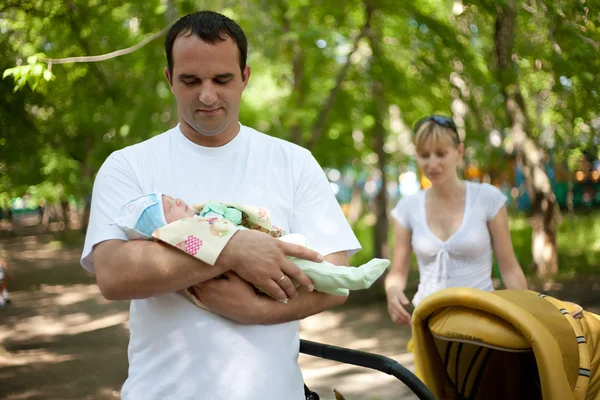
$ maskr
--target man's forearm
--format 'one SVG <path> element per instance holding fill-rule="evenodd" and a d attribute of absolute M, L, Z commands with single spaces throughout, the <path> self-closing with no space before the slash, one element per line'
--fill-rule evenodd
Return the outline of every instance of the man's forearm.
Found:
<path fill-rule="evenodd" d="M 299 289 L 297 297 L 289 300 L 287 304 L 282 303 L 271 299 L 264 299 L 268 302 L 262 308 L 261 316 L 252 323 L 266 325 L 283 323 L 302 319 L 312 315 L 317 314 L 331 307 L 337 306 L 342 304 L 347 300 L 347 296 L 336 296 L 315 291 L 311 292 Z"/>
<path fill-rule="evenodd" d="M 97 281 L 102 293 L 107 299 L 116 300 L 126 300 L 151 297 L 177 291 L 218 276 L 228 269 L 221 267 L 211 266 L 179 250 L 158 242 L 138 240 L 134 241 L 109 240 L 98 244 L 93 251 L 94 264 Z"/>

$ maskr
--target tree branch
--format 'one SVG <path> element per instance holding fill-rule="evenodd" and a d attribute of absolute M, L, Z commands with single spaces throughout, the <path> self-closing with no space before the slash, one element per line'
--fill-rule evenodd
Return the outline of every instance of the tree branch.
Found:
<path fill-rule="evenodd" d="M 291 47 L 293 52 L 292 61 L 292 72 L 293 76 L 292 81 L 292 92 L 295 96 L 294 109 L 299 110 L 304 107 L 305 98 L 305 94 L 303 90 L 304 80 L 305 62 L 304 51 L 298 40 L 290 41 L 292 46 L 285 46 L 287 47 Z M 286 2 L 280 1 L 276 4 L 280 14 L 280 23 L 285 34 L 289 34 L 292 29 L 290 19 L 286 15 Z M 299 122 L 296 122 L 290 129 L 290 138 L 293 143 L 297 144 L 301 144 L 302 136 L 302 130 Z"/>
<path fill-rule="evenodd" d="M 151 35 L 135 45 L 130 47 L 101 55 L 91 56 L 84 56 L 53 59 L 55 58 L 44 58 L 40 60 L 49 64 L 58 64 L 90 62 L 99 62 L 114 58 L 134 52 L 154 40 L 166 33 L 174 22 L 172 22 L 158 32 Z"/>
<path fill-rule="evenodd" d="M 600 46 L 600 43 L 595 41 L 592 39 L 584 36 L 579 33 L 575 33 L 577 34 L 575 35 L 584 41 L 590 44 L 597 50 L 599 50 Z"/>
<path fill-rule="evenodd" d="M 358 50 L 359 42 L 366 34 L 370 27 L 371 13 L 367 13 L 365 22 L 359 33 L 354 40 L 352 49 L 348 55 L 345 63 L 339 71 L 336 77 L 335 84 L 331 90 L 325 103 L 320 109 L 314 126 L 312 130 L 312 136 L 307 146 L 309 150 L 313 148 L 323 132 L 325 127 L 327 117 L 335 102 L 337 95 L 341 89 L 341 85 L 349 69 L 352 55 Z"/>

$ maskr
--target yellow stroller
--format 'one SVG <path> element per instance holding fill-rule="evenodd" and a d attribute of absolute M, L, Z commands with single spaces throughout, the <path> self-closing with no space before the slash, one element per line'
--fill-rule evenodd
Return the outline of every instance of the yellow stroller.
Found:
<path fill-rule="evenodd" d="M 449 288 L 428 296 L 414 310 L 412 323 L 416 363 L 420 377 L 438 399 L 489 400 L 530 400 L 534 399 L 555 400 L 600 400 L 600 316 L 582 310 L 579 306 L 531 291 L 505 290 L 490 292 L 467 288 Z"/>

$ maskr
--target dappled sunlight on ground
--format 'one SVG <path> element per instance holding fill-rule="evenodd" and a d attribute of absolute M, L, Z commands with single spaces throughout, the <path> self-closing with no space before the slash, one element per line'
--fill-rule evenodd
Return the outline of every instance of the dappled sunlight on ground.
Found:
<path fill-rule="evenodd" d="M 97 285 L 76 284 L 71 286 L 59 285 L 41 285 L 37 291 L 19 291 L 10 293 L 14 303 L 3 312 L 2 324 L 9 328 L 0 332 L 0 341 L 43 339 L 57 335 L 73 335 L 118 325 L 127 329 L 128 311 L 115 311 L 112 303 L 106 300 L 101 296 Z"/>
<path fill-rule="evenodd" d="M 59 363 L 73 359 L 73 356 L 56 354 L 38 350 L 27 350 L 25 351 L 21 351 L 16 354 L 5 351 L 0 351 L 0 367 L 9 366 L 25 365 L 34 363 L 39 364 L 46 364 Z M 0 381 L 4 375 L 0 373 Z M 9 378 L 8 376 L 3 378 Z"/>
<path fill-rule="evenodd" d="M 124 326 L 127 321 L 129 316 L 128 312 L 123 312 L 104 317 L 92 319 L 90 315 L 83 313 L 78 313 L 56 318 L 49 318 L 42 316 L 32 317 L 16 323 L 11 327 L 11 331 L 0 334 L 0 340 L 9 340 L 13 339 L 24 340 L 30 340 L 35 338 L 62 335 L 73 335 L 114 326 L 119 325 Z"/>
<path fill-rule="evenodd" d="M 102 297 L 92 275 L 83 270 L 78 264 L 81 249 L 52 250 L 43 244 L 50 238 L 32 237 L 4 239 L 1 244 L 15 277 L 8 285 L 12 303 L 0 312 L 0 398 L 8 400 L 43 400 L 50 399 L 73 400 L 95 400 L 118 399 L 120 388 L 127 374 L 128 302 L 109 302 Z"/>
<path fill-rule="evenodd" d="M 342 307 L 313 316 L 301 321 L 300 338 L 323 343 L 378 354 L 391 358 L 413 371 L 413 355 L 406 352 L 406 344 L 410 336 L 410 328 L 406 326 L 397 326 L 392 323 L 387 315 L 385 303 L 380 302 L 362 306 Z M 417 399 L 411 391 L 397 379 L 382 372 L 378 371 L 301 354 L 300 363 L 306 383 L 314 391 L 318 392 L 323 400 L 334 399 L 333 388 L 337 390 L 349 399 L 361 400 L 382 399 Z"/>
<path fill-rule="evenodd" d="M 128 312 L 129 302 L 109 301 L 102 297 L 92 275 L 79 266 L 80 249 L 59 249 L 51 237 L 31 237 L 2 239 L 0 245 L 6 254 L 16 279 L 8 283 L 13 303 L 0 311 L 0 400 L 109 400 L 118 399 L 120 389 L 127 375 Z M 301 322 L 300 337 L 307 340 L 379 354 L 391 358 L 410 370 L 414 368 L 412 354 L 405 351 L 411 327 L 394 325 L 388 316 L 384 300 L 376 292 L 363 291 L 353 294 L 347 304 L 305 319 Z M 382 372 L 301 354 L 299 360 L 306 383 L 314 391 L 318 392 L 322 400 L 334 400 L 334 387 L 349 400 L 389 400 L 396 399 L 413 400 L 417 397 L 397 379 Z M 600 275 L 580 276 L 568 282 L 554 282 L 544 287 L 544 283 L 530 279 L 531 289 L 544 292 L 554 297 L 580 304 L 585 310 L 598 313 L 600 309 Z"/>
<path fill-rule="evenodd" d="M 326 368 L 318 371 L 318 375 L 314 377 L 309 374 L 305 376 L 305 380 L 310 389 L 318 392 L 322 400 L 327 400 L 334 399 L 333 389 L 335 389 L 345 396 L 349 400 L 367 400 L 399 399 L 412 400 L 418 398 L 408 388 L 395 378 L 378 371 L 368 370 L 359 370 L 350 366 L 340 365 L 335 367 L 335 372 L 331 371 Z"/>
<path fill-rule="evenodd" d="M 6 400 L 30 400 L 43 398 L 44 394 L 42 391 L 38 390 L 30 390 L 25 392 L 24 392 L 6 397 Z"/>
<path fill-rule="evenodd" d="M 118 399 L 120 388 L 127 375 L 128 302 L 110 302 L 102 297 L 93 277 L 78 265 L 80 250 L 52 250 L 37 242 L 35 237 L 26 237 L 20 242 L 16 237 L 2 242 L 4 250 L 8 251 L 15 278 L 10 287 L 13 304 L 0 312 L 0 382 L 0 398 L 9 400 L 26 399 L 97 400 Z M 366 306 L 347 305 L 306 319 L 301 323 L 301 338 L 391 356 L 411 369 L 413 356 L 404 354 L 410 328 L 394 326 L 387 317 L 384 304 L 378 303 Z M 336 388 L 350 400 L 363 400 L 412 399 L 405 387 L 394 378 L 380 372 L 312 357 L 301 355 L 300 362 L 307 382 L 312 389 L 318 392 L 323 400 L 333 399 L 333 388 Z"/>

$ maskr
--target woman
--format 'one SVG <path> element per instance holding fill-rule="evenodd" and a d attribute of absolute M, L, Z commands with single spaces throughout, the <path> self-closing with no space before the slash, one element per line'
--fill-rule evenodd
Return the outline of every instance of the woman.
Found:
<path fill-rule="evenodd" d="M 418 290 L 412 301 L 414 307 L 425 297 L 441 289 L 460 286 L 492 291 L 492 251 L 496 256 L 502 278 L 508 289 L 527 289 L 526 279 L 516 259 L 509 232 L 507 211 L 505 207 L 506 196 L 492 185 L 464 181 L 458 177 L 457 166 L 465 151 L 452 118 L 438 116 L 430 116 L 422 119 L 415 125 L 415 144 L 419 168 L 431 182 L 431 187 L 416 194 L 402 198 L 391 213 L 395 223 L 395 242 L 393 262 L 385 281 L 389 315 L 396 324 L 410 324 L 411 316 L 405 308 L 409 302 L 404 292 L 412 253 L 414 251 L 418 261 L 420 278 Z"/>

